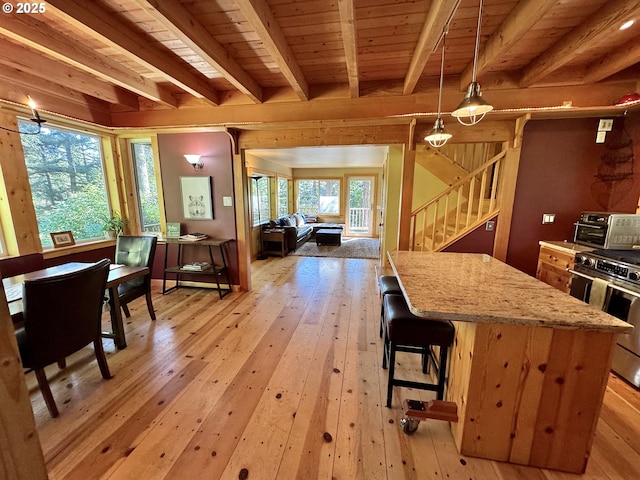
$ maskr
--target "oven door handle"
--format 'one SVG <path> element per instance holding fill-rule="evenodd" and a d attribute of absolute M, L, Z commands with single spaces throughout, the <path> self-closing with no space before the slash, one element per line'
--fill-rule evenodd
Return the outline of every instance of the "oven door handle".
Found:
<path fill-rule="evenodd" d="M 640 294 L 639 293 L 611 283 L 608 283 L 608 287 L 622 292 L 632 296 L 636 298 L 640 298 Z M 595 278 L 577 271 L 567 268 L 566 271 L 570 273 L 584 278 L 591 281 L 595 280 Z"/>
<path fill-rule="evenodd" d="M 595 279 L 595 277 L 590 276 L 574 270 L 569 268 L 566 268 L 566 271 L 574 275 L 579 276 L 588 280 L 594 281 Z"/>
<path fill-rule="evenodd" d="M 609 284 L 609 288 L 610 286 L 611 288 L 622 292 L 632 296 L 635 298 L 640 298 L 640 294 L 631 290 L 619 286 L 614 284 Z"/>

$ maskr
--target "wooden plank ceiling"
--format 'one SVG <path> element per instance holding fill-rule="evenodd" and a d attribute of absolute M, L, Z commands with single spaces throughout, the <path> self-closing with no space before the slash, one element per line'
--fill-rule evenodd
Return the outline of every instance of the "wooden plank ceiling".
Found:
<path fill-rule="evenodd" d="M 306 104 L 322 98 L 337 101 L 376 99 L 411 104 L 414 111 L 435 112 L 441 59 L 439 44 L 445 24 L 450 24 L 446 42 L 444 109 L 450 111 L 460 100 L 472 76 L 479 0 L 92 0 L 47 0 L 45 13 L 0 15 L 0 99 L 24 105 L 28 94 L 37 99 L 42 109 L 112 126 L 145 113 L 203 108 L 210 112 L 229 107 L 255 107 Z M 640 91 L 640 0 L 485 0 L 477 72 L 486 98 L 490 97 L 499 109 L 538 107 L 544 97 L 575 99 L 566 89 L 572 89 L 585 107 L 616 101 L 610 96 Z M 248 119 L 250 112 L 228 120 L 228 125 Z M 620 24 L 634 18 L 637 23 L 622 31 Z"/>

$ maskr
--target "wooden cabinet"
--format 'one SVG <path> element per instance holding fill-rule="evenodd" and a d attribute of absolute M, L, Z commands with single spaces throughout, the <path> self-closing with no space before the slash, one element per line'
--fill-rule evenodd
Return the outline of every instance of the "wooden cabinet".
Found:
<path fill-rule="evenodd" d="M 536 278 L 566 293 L 570 292 L 572 276 L 566 268 L 573 269 L 575 256 L 576 252 L 572 250 L 558 249 L 542 245 L 540 249 L 536 274 Z"/>

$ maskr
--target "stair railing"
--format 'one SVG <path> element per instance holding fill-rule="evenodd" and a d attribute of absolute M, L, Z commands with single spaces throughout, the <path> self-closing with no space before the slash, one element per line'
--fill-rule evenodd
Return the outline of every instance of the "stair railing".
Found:
<path fill-rule="evenodd" d="M 507 151 L 503 151 L 452 185 L 433 199 L 414 210 L 411 214 L 411 249 L 436 251 L 442 249 L 496 214 L 499 210 L 498 191 L 502 161 Z"/>

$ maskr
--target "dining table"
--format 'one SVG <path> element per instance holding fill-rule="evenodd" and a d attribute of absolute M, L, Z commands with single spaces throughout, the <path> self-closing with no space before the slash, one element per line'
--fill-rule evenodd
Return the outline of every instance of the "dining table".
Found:
<path fill-rule="evenodd" d="M 438 321 L 451 321 L 455 328 L 455 338 L 449 354 L 445 400 L 456 404 L 458 421 L 450 424 L 455 444 L 461 454 L 512 463 L 582 474 L 586 468 L 610 372 L 612 351 L 616 336 L 627 334 L 634 329 L 631 325 L 550 286 L 486 254 L 440 252 L 388 251 L 388 258 L 410 310 L 415 316 Z"/>
<path fill-rule="evenodd" d="M 110 317 L 112 330 L 103 332 L 102 337 L 113 339 L 117 349 L 123 349 L 127 346 L 123 323 L 121 307 L 118 292 L 118 286 L 125 282 L 141 277 L 149 273 L 148 267 L 140 266 L 131 266 L 119 264 L 111 264 L 106 284 L 108 293 Z M 25 280 L 33 280 L 53 277 L 80 270 L 86 267 L 91 263 L 79 262 L 66 263 L 2 279 L 6 297 L 14 327 L 19 328 L 23 325 L 22 312 L 22 304 L 23 284 Z M 69 301 L 73 301 L 73 295 L 70 291 Z"/>

